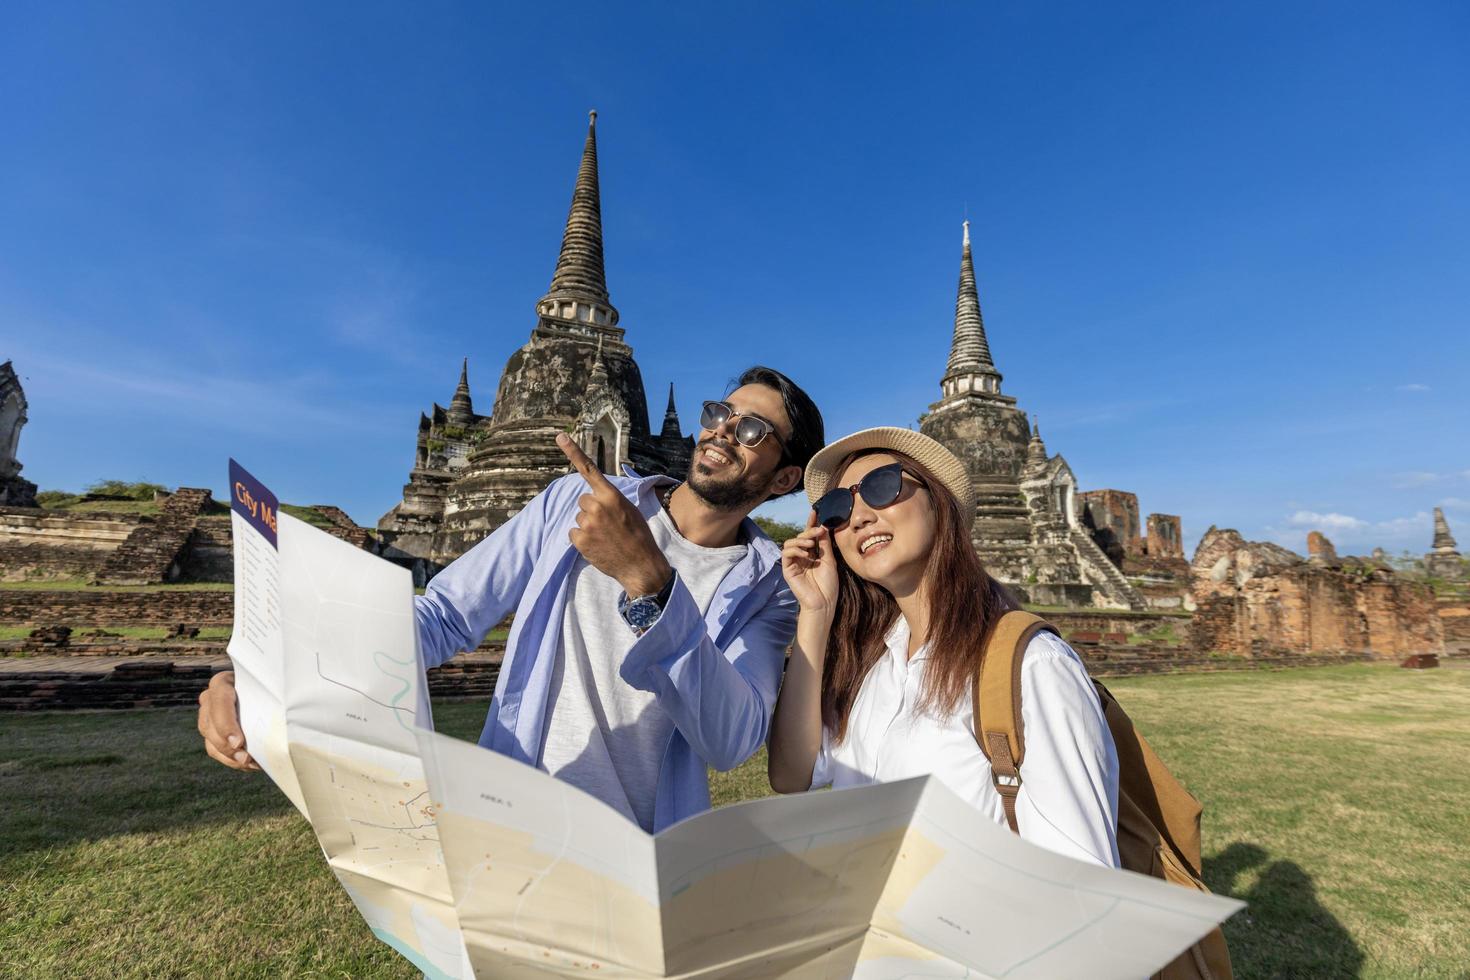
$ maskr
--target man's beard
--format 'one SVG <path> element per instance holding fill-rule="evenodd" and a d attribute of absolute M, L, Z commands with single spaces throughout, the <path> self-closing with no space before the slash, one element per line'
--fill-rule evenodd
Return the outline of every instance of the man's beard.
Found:
<path fill-rule="evenodd" d="M 733 448 L 710 440 L 696 446 L 686 479 L 687 484 L 697 497 L 713 508 L 730 511 L 746 509 L 767 498 L 774 473 L 759 478 L 746 474 L 727 480 L 713 480 L 712 474 L 700 461 L 700 453 L 706 446 L 717 449 L 733 461 L 739 458 Z"/>

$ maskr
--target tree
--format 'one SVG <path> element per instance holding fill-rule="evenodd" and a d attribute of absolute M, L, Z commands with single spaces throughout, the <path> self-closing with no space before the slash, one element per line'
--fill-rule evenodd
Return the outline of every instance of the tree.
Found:
<path fill-rule="evenodd" d="M 754 517 L 755 522 L 776 544 L 781 545 L 801 532 L 802 528 L 795 524 L 778 521 L 762 516 Z"/>

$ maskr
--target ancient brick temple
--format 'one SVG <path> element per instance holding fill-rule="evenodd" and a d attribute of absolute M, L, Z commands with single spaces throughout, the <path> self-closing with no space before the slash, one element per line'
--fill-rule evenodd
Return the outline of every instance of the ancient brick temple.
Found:
<path fill-rule="evenodd" d="M 536 304 L 537 321 L 528 343 L 511 355 L 502 373 L 493 410 L 488 416 L 474 413 L 465 362 L 449 408 L 437 405 L 420 419 L 414 465 L 402 500 L 377 523 L 386 557 L 414 566 L 426 575 L 463 553 L 508 519 L 569 467 L 553 439 L 567 430 L 606 473 L 620 472 L 626 464 L 640 472 L 685 475 L 694 443 L 681 433 L 671 391 L 660 434 L 651 432 L 644 384 L 605 283 L 594 111 L 591 116 L 559 256 L 549 290 Z"/>
<path fill-rule="evenodd" d="M 21 507 L 35 507 L 36 485 L 19 476 L 22 467 L 17 458 L 18 444 L 21 431 L 27 420 L 27 401 L 11 362 L 7 360 L 0 367 L 0 506 Z"/>
<path fill-rule="evenodd" d="M 973 542 L 992 573 L 1033 602 L 1142 609 L 1146 601 L 1102 550 L 1079 518 L 1076 477 L 1062 455 L 1048 455 L 1038 429 L 1030 424 L 1014 398 L 1001 392 L 1002 377 L 991 356 L 978 298 L 968 226 L 965 221 L 952 347 L 941 383 L 941 397 L 921 419 L 921 431 L 949 448 L 964 461 L 977 490 L 977 506 L 972 532 Z"/>
<path fill-rule="evenodd" d="M 1437 507 L 1434 510 L 1434 533 L 1430 552 L 1425 555 L 1425 567 L 1429 574 L 1441 578 L 1454 580 L 1467 577 L 1466 564 L 1457 550 L 1457 546 L 1441 508 Z M 3 427 L 0 427 L 0 436 L 3 436 Z"/>
<path fill-rule="evenodd" d="M 1193 609 L 1189 563 L 1184 559 L 1181 519 L 1176 515 L 1151 513 L 1141 522 L 1138 497 L 1134 493 L 1111 489 L 1079 492 L 1080 521 L 1091 533 L 1094 540 L 1153 609 Z"/>

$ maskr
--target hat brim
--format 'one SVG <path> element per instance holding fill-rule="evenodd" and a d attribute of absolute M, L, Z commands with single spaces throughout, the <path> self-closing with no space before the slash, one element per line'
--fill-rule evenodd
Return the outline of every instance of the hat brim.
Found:
<path fill-rule="evenodd" d="M 804 486 L 809 502 L 814 505 L 831 487 L 836 473 L 846 459 L 854 453 L 870 450 L 887 450 L 908 456 L 926 467 L 960 502 L 963 512 L 971 513 L 975 506 L 975 490 L 963 463 L 951 452 L 932 438 L 909 429 L 894 427 L 876 427 L 855 432 L 825 446 L 812 457 L 805 470 Z"/>

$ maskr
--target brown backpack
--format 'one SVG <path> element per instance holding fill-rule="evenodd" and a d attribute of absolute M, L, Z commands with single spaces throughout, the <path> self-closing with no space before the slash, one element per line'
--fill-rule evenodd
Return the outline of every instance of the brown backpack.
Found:
<path fill-rule="evenodd" d="M 1201 891 L 1210 891 L 1201 879 L 1200 804 L 1170 772 L 1139 733 L 1111 693 L 1094 678 L 1093 682 L 1120 761 L 1117 844 L 1123 868 Z M 1055 627 L 1031 613 L 1012 611 L 1001 617 L 989 634 L 974 691 L 975 736 L 992 767 L 994 785 L 1001 796 L 1010 830 L 1018 831 L 1015 807 L 1025 749 L 1022 727 L 1020 670 L 1026 647 L 1039 631 L 1060 635 Z M 1163 980 L 1224 980 L 1233 976 L 1223 932 L 1217 927 L 1154 975 Z"/>

